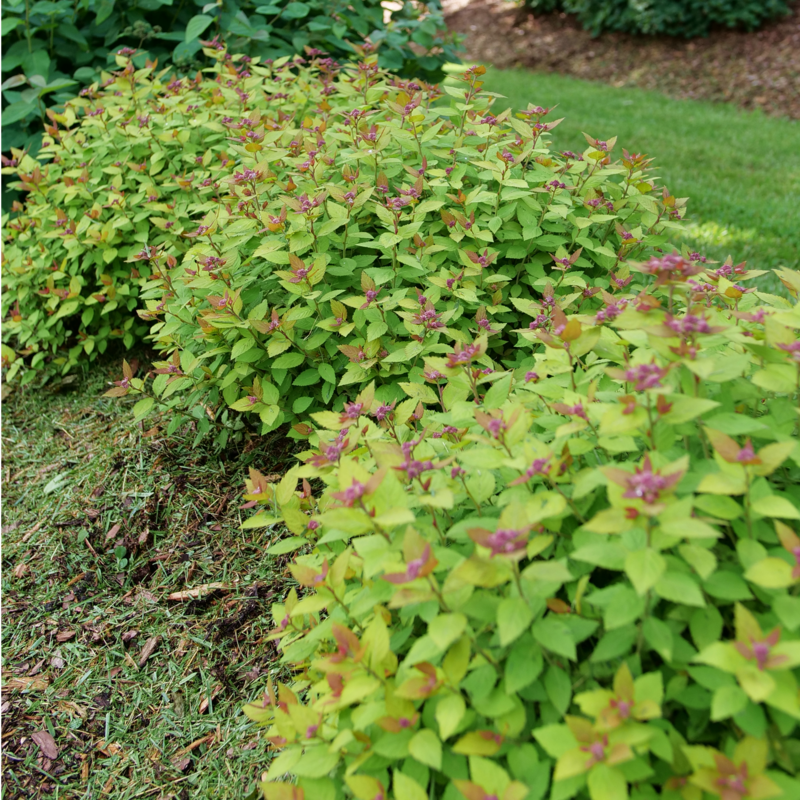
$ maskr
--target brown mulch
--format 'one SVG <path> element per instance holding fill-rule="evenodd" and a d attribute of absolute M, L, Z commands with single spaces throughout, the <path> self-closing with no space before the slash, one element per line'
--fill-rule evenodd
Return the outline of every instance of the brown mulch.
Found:
<path fill-rule="evenodd" d="M 800 119 L 800 2 L 793 3 L 791 16 L 771 22 L 757 32 L 749 33 L 724 29 L 712 32 L 708 37 L 687 40 L 670 37 L 648 37 L 611 33 L 595 38 L 580 28 L 574 18 L 561 13 L 535 15 L 528 9 L 505 0 L 443 0 L 448 29 L 466 35 L 465 46 L 468 60 L 489 63 L 499 68 L 522 67 L 608 83 L 617 86 L 636 86 L 660 91 L 672 97 L 731 102 L 745 109 L 761 109 L 768 114 Z"/>

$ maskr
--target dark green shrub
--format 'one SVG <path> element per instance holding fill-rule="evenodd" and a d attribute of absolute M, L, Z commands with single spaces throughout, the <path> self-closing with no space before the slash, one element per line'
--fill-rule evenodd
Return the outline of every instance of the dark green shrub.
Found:
<path fill-rule="evenodd" d="M 524 0 L 534 11 L 545 13 L 560 10 L 577 16 L 582 26 L 596 36 L 605 30 L 636 34 L 678 36 L 688 38 L 707 35 L 712 27 L 741 28 L 747 30 L 754 30 L 770 19 L 789 13 L 789 7 L 784 0 Z"/>
<path fill-rule="evenodd" d="M 147 57 L 175 65 L 185 75 L 199 67 L 200 38 L 224 37 L 236 52 L 264 59 L 304 52 L 305 47 L 320 49 L 341 60 L 355 57 L 353 45 L 367 38 L 379 45 L 381 67 L 428 80 L 438 79 L 443 63 L 457 61 L 453 37 L 447 35 L 438 1 L 406 0 L 387 12 L 378 0 L 222 0 L 218 3 L 176 3 L 153 0 L 115 3 L 111 0 L 40 0 L 36 2 L 3 0 L 2 115 L 4 147 L 38 146 L 45 107 L 54 103 L 60 107 L 74 92 L 71 87 L 101 81 L 101 72 L 114 66 L 114 53 L 123 45 L 140 48 L 134 64 L 144 68 Z"/>
<path fill-rule="evenodd" d="M 486 337 L 424 359 L 427 373 L 442 373 L 427 393 L 409 383 L 407 399 L 390 409 L 369 387 L 340 413 L 315 413 L 303 462 L 275 484 L 253 471 L 245 499 L 263 508 L 244 527 L 274 527 L 272 554 L 298 552 L 291 569 L 297 587 L 271 609 L 287 682 L 265 681 L 264 694 L 244 709 L 275 747 L 262 787 L 266 799 L 525 800 L 657 800 L 789 800 L 800 795 L 800 596 L 800 445 L 797 438 L 800 385 L 800 305 L 753 289 L 756 272 L 669 255 L 634 265 L 629 284 L 604 295 L 604 308 L 591 310 L 552 271 L 534 296 L 544 318 L 513 373 L 488 353 Z M 796 299 L 800 273 L 781 270 L 779 276 Z"/>
<path fill-rule="evenodd" d="M 423 381 L 423 359 L 487 331 L 491 356 L 511 366 L 526 358 L 518 340 L 533 336 L 537 317 L 529 298 L 546 284 L 551 266 L 561 271 L 558 286 L 576 296 L 625 278 L 628 258 L 664 244 L 667 229 L 679 226 L 681 204 L 646 178 L 648 160 L 640 154 L 612 162 L 613 141 L 591 141 L 583 154 L 550 152 L 546 109 L 492 115 L 476 67 L 443 87 L 453 104 L 445 103 L 438 90 L 380 72 L 372 59 L 341 71 L 319 58 L 309 68 L 277 63 L 269 67 L 228 61 L 224 50 L 212 50 L 220 66 L 195 82 L 171 84 L 130 68 L 104 92 L 72 102 L 67 112 L 89 111 L 44 154 L 58 153 L 60 162 L 49 166 L 44 192 L 34 191 L 6 249 L 4 308 L 20 301 L 19 317 L 5 324 L 6 341 L 18 350 L 51 349 L 79 331 L 84 340 L 70 352 L 72 361 L 84 357 L 87 343 L 108 338 L 96 298 L 109 265 L 120 274 L 111 283 L 130 298 L 141 292 L 140 316 L 152 322 L 150 341 L 165 355 L 151 388 L 135 378 L 128 391 L 147 391 L 135 410 L 140 417 L 154 407 L 182 409 L 167 430 L 194 419 L 200 432 L 250 411 L 265 432 L 310 411 L 342 403 L 374 379 L 380 399 L 399 399 L 405 381 Z M 136 116 L 114 93 L 129 94 L 133 79 L 141 107 Z M 85 174 L 96 176 L 96 192 L 65 184 Z M 96 310 L 87 323 L 80 315 L 91 305 Z M 66 263 L 54 277 L 51 265 Z"/>

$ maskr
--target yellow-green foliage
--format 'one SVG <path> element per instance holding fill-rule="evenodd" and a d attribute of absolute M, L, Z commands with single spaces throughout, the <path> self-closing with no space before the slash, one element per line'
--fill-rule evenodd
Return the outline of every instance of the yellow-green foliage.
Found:
<path fill-rule="evenodd" d="M 794 797 L 797 793 L 800 651 L 800 450 L 797 431 L 800 372 L 799 305 L 752 289 L 753 273 L 743 267 L 702 265 L 675 255 L 633 265 L 633 282 L 615 291 L 600 314 L 573 307 L 570 289 L 545 287 L 530 312 L 545 317 L 530 338 L 531 367 L 507 371 L 488 353 L 486 336 L 424 361 L 429 384 L 403 384 L 408 398 L 392 407 L 377 399 L 372 384 L 342 410 L 314 413 L 301 463 L 275 484 L 253 471 L 245 498 L 264 507 L 244 527 L 285 526 L 289 532 L 269 552 L 297 554 L 290 569 L 297 585 L 273 610 L 273 638 L 293 676 L 244 708 L 250 718 L 265 726 L 276 753 L 262 786 L 267 800 L 327 798 L 472 800 L 588 797 L 594 800 Z M 784 270 L 779 277 L 796 297 L 800 275 Z"/>
<path fill-rule="evenodd" d="M 42 151 L 51 163 L 43 167 L 26 157 L 11 171 L 30 191 L 24 213 L 10 224 L 4 269 L 5 342 L 20 356 L 8 373 L 46 365 L 49 352 L 64 369 L 121 336 L 130 347 L 141 333 L 130 311 L 151 322 L 149 339 L 165 356 L 136 413 L 141 417 L 156 406 L 176 409 L 170 431 L 193 419 L 201 433 L 215 423 L 241 427 L 241 412 L 250 411 L 264 432 L 309 411 L 339 404 L 374 379 L 379 397 L 388 401 L 402 397 L 401 382 L 421 380 L 423 360 L 486 332 L 490 355 L 505 366 L 523 365 L 530 351 L 517 329 L 530 327 L 530 301 L 551 281 L 571 298 L 563 307 L 600 307 L 603 301 L 590 293 L 627 279 L 629 259 L 649 254 L 666 242 L 665 230 L 679 225 L 682 204 L 648 177 L 649 159 L 640 154 L 614 155 L 616 141 L 589 139 L 582 154 L 552 152 L 547 133 L 558 123 L 547 110 L 532 105 L 516 114 L 491 112 L 493 95 L 481 92 L 482 67 L 471 69 L 438 89 L 378 70 L 374 55 L 343 69 L 319 56 L 308 65 L 286 60 L 262 66 L 207 47 L 217 64 L 191 80 L 175 81 L 118 57 L 122 69 L 108 84 L 72 101 L 50 129 L 54 142 Z M 146 384 L 136 377 L 128 391 L 143 391 Z"/>

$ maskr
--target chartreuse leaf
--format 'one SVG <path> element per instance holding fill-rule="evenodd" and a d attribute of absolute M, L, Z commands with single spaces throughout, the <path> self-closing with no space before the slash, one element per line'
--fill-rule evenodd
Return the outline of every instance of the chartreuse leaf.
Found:
<path fill-rule="evenodd" d="M 743 509 L 736 501 L 731 498 L 717 495 L 699 495 L 694 499 L 694 504 L 697 510 L 714 517 L 726 520 L 732 520 L 740 518 L 743 513 Z"/>
<path fill-rule="evenodd" d="M 440 770 L 442 762 L 442 744 L 432 729 L 423 729 L 414 735 L 409 743 L 409 753 L 420 762 L 436 770 Z"/>
<path fill-rule="evenodd" d="M 486 789 L 498 791 L 502 797 L 511 782 L 508 773 L 496 762 L 486 758 L 477 756 L 474 756 L 469 759 L 471 777 L 474 782 Z"/>
<path fill-rule="evenodd" d="M 136 421 L 140 420 L 146 416 L 151 411 L 155 404 L 155 400 L 150 397 L 145 397 L 138 401 L 133 408 L 134 417 Z"/>
<path fill-rule="evenodd" d="M 629 625 L 605 633 L 598 643 L 590 659 L 593 662 L 600 662 L 618 658 L 628 652 L 635 642 L 637 635 L 637 626 Z"/>
<path fill-rule="evenodd" d="M 246 529 L 264 527 L 269 527 L 281 521 L 281 517 L 275 515 L 270 513 L 260 513 L 248 518 L 243 522 L 242 527 Z"/>
<path fill-rule="evenodd" d="M 620 770 L 601 762 L 591 769 L 588 774 L 587 783 L 591 800 L 625 800 L 628 796 L 628 784 L 623 774 Z"/>
<path fill-rule="evenodd" d="M 549 667 L 545 675 L 544 682 L 545 687 L 548 697 L 555 708 L 563 715 L 567 710 L 569 706 L 572 693 L 572 688 L 569 676 L 565 671 L 553 665 Z"/>
<path fill-rule="evenodd" d="M 533 613 L 528 602 L 520 597 L 510 597 L 503 600 L 498 607 L 498 627 L 501 645 L 506 646 L 518 638 L 524 631 L 528 629 L 533 619 Z"/>
<path fill-rule="evenodd" d="M 670 410 L 663 417 L 664 421 L 674 425 L 681 424 L 694 419 L 719 406 L 718 402 L 712 400 L 689 397 L 681 395 L 672 395 L 669 399 L 671 406 Z"/>
<path fill-rule="evenodd" d="M 671 663 L 673 656 L 673 637 L 671 629 L 664 622 L 657 618 L 650 616 L 644 622 L 642 628 L 644 637 L 648 645 L 659 654 L 666 663 Z"/>
<path fill-rule="evenodd" d="M 292 767 L 292 772 L 300 777 L 319 778 L 325 776 L 332 770 L 338 761 L 338 754 L 329 752 L 328 748 L 320 745 L 307 748 L 301 757 Z"/>
<path fill-rule="evenodd" d="M 456 731 L 464 716 L 466 709 L 466 705 L 462 696 L 457 693 L 452 693 L 444 696 L 436 705 L 435 717 L 439 728 L 439 735 L 443 741 L 449 738 Z"/>
<path fill-rule="evenodd" d="M 541 673 L 543 668 L 543 657 L 541 647 L 529 633 L 519 638 L 514 644 L 507 659 L 504 672 L 506 691 L 510 694 L 516 693 L 535 681 Z"/>
<path fill-rule="evenodd" d="M 493 738 L 480 731 L 471 731 L 461 736 L 454 744 L 452 748 L 453 752 L 457 754 L 469 756 L 492 756 L 496 754 L 500 747 L 500 743 Z"/>
<path fill-rule="evenodd" d="M 441 614 L 429 623 L 428 632 L 429 636 L 438 647 L 443 650 L 447 649 L 453 642 L 460 638 L 467 624 L 467 618 L 462 614 Z"/>
<path fill-rule="evenodd" d="M 679 546 L 678 550 L 680 554 L 699 576 L 707 582 L 704 585 L 705 590 L 713 594 L 709 589 L 708 580 L 717 567 L 717 560 L 712 551 L 697 545 L 686 544 Z"/>
<path fill-rule="evenodd" d="M 692 577 L 685 573 L 674 571 L 667 571 L 659 578 L 654 587 L 657 594 L 664 599 L 684 605 L 701 607 L 705 605 L 705 601 L 698 585 Z"/>
<path fill-rule="evenodd" d="M 423 788 L 417 781 L 396 769 L 393 774 L 393 783 L 394 795 L 397 800 L 428 800 L 427 792 Z"/>
<path fill-rule="evenodd" d="M 488 409 L 499 408 L 508 396 L 512 379 L 511 375 L 508 375 L 494 382 L 486 394 L 483 403 L 484 407 Z"/>
<path fill-rule="evenodd" d="M 535 729 L 533 732 L 534 737 L 538 743 L 551 758 L 558 758 L 566 752 L 577 746 L 577 740 L 567 725 L 544 725 Z"/>
<path fill-rule="evenodd" d="M 772 518 L 779 518 L 795 520 L 800 519 L 800 512 L 794 504 L 790 502 L 787 498 L 775 495 L 761 498 L 752 503 L 751 509 L 757 514 Z"/>
<path fill-rule="evenodd" d="M 718 688 L 715 692 L 712 701 L 711 714 L 711 718 L 716 721 L 723 720 L 734 716 L 743 710 L 746 706 L 748 702 L 748 698 L 746 694 L 739 686 L 733 685 L 726 685 Z"/>
<path fill-rule="evenodd" d="M 745 493 L 747 487 L 744 475 L 738 476 L 723 472 L 717 472 L 705 476 L 700 483 L 698 487 L 698 492 L 716 495 L 741 495 Z"/>
<path fill-rule="evenodd" d="M 660 553 L 650 548 L 630 552 L 625 558 L 625 571 L 639 595 L 643 596 L 656 585 L 667 569 L 666 561 Z"/>
<path fill-rule="evenodd" d="M 745 579 L 763 588 L 774 589 L 789 587 L 798 581 L 793 572 L 791 565 L 780 558 L 767 557 L 751 566 L 745 573 Z"/>
<path fill-rule="evenodd" d="M 346 784 L 353 794 L 358 800 L 372 800 L 381 790 L 381 785 L 378 779 L 369 775 L 347 775 L 344 779 Z"/>
<path fill-rule="evenodd" d="M 534 623 L 532 631 L 535 638 L 545 649 L 572 660 L 576 660 L 576 652 L 575 643 L 571 632 L 567 626 L 552 615 L 548 616 L 538 620 Z"/>

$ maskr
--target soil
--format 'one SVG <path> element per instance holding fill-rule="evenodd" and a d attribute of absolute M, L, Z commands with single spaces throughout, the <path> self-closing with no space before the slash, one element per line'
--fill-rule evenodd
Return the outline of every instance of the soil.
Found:
<path fill-rule="evenodd" d="M 466 35 L 465 45 L 468 61 L 489 63 L 499 68 L 522 67 L 608 83 L 619 87 L 630 86 L 657 90 L 676 98 L 730 102 L 746 109 L 760 109 L 771 115 L 800 119 L 800 2 L 793 3 L 791 15 L 772 22 L 752 33 L 723 29 L 713 31 L 708 37 L 687 40 L 670 37 L 650 37 L 611 33 L 595 38 L 580 28 L 574 17 L 561 13 L 541 15 L 507 0 L 444 0 L 445 18 L 451 31 Z"/>

